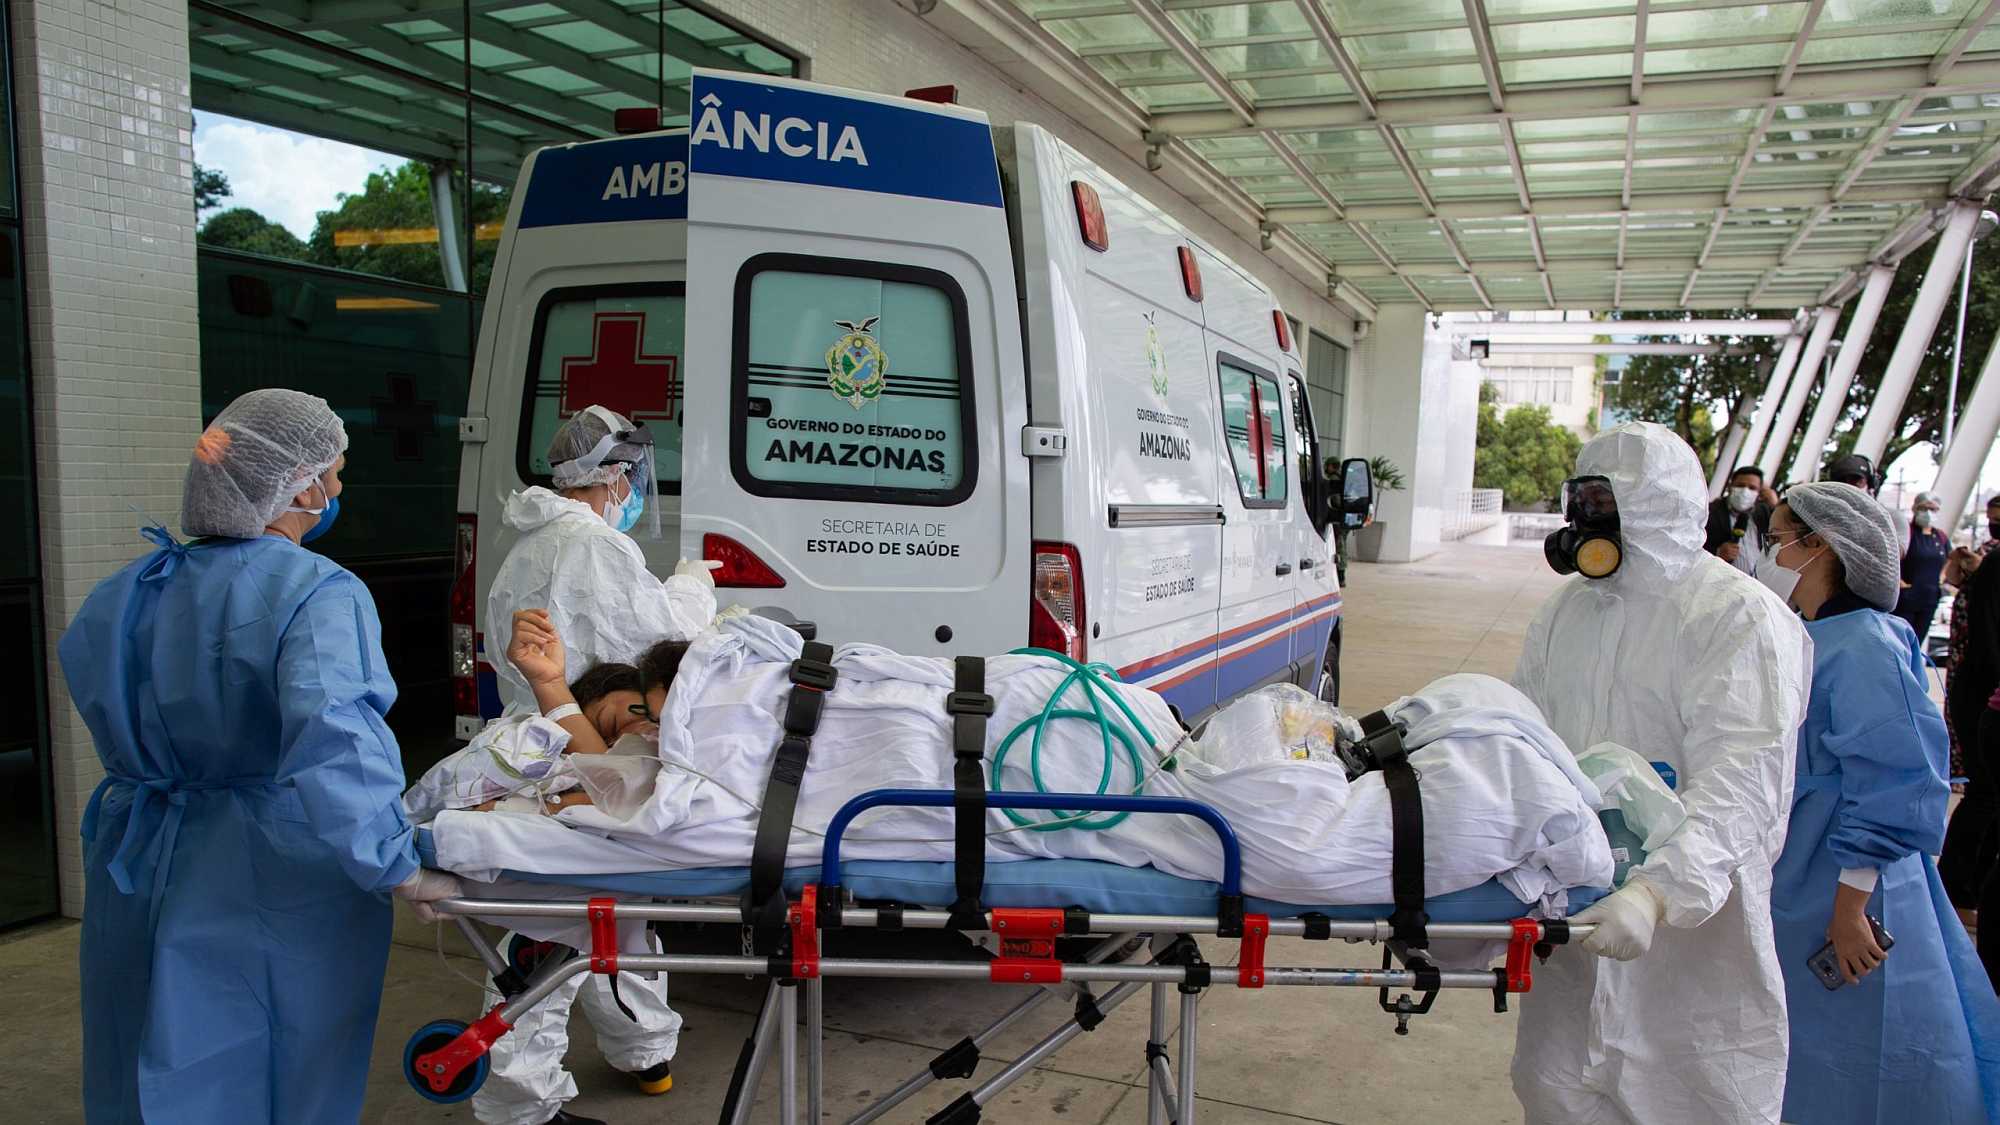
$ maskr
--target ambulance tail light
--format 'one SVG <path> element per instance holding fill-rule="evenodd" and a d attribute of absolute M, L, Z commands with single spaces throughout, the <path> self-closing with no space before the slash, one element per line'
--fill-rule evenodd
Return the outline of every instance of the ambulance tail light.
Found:
<path fill-rule="evenodd" d="M 1199 264 L 1192 249 L 1185 245 L 1178 247 L 1179 264 L 1185 292 L 1189 299 L 1199 303 L 1202 299 L 1202 283 Z"/>
<path fill-rule="evenodd" d="M 957 89 L 955 84 L 942 84 L 911 89 L 904 92 L 904 98 L 940 104 L 957 104 Z"/>
<path fill-rule="evenodd" d="M 1109 244 L 1108 229 L 1099 196 L 1092 186 L 1080 180 L 1073 180 L 1071 187 L 1082 240 L 1087 247 L 1100 252 L 1107 251 Z"/>
<path fill-rule="evenodd" d="M 455 714 L 477 720 L 481 713 L 478 686 L 476 575 L 476 560 L 478 517 L 474 514 L 461 514 L 457 517 L 454 547 L 454 580 L 449 597 L 449 611 L 451 642 L 451 678 Z"/>
<path fill-rule="evenodd" d="M 1066 543 L 1036 542 L 1033 546 L 1029 632 L 1029 646 L 1062 653 L 1078 661 L 1086 660 L 1086 621 L 1083 572 L 1077 547 Z"/>
<path fill-rule="evenodd" d="M 720 588 L 746 588 L 773 589 L 785 587 L 786 581 L 754 552 L 733 538 L 715 533 L 706 533 L 703 538 L 703 559 L 723 564 L 712 575 L 715 585 Z"/>
<path fill-rule="evenodd" d="M 622 135 L 659 131 L 662 126 L 662 113 L 658 106 L 633 106 L 614 109 L 614 133 Z"/>
<path fill-rule="evenodd" d="M 1276 339 L 1279 349 L 1284 352 L 1290 352 L 1292 348 L 1291 333 L 1288 319 L 1280 309 L 1273 309 L 1272 314 Z"/>

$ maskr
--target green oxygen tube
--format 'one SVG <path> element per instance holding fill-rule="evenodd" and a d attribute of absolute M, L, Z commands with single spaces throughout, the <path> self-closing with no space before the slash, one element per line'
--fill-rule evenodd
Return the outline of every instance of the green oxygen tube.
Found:
<path fill-rule="evenodd" d="M 1132 770 L 1134 795 L 1143 791 L 1146 774 L 1137 746 L 1141 739 L 1148 749 L 1158 750 L 1150 731 L 1108 683 L 1117 681 L 1116 671 L 1103 664 L 1084 664 L 1060 653 L 1037 648 L 1020 648 L 1009 654 L 1045 657 L 1071 669 L 1037 715 L 1016 725 L 996 747 L 991 764 L 989 786 L 995 791 L 1001 791 L 1001 771 L 1008 752 L 1023 735 L 1031 731 L 1030 772 L 1037 792 L 1050 793 L 1041 776 L 1042 736 L 1053 720 L 1082 720 L 1096 723 L 1103 747 L 1102 770 L 1095 792 L 1102 795 L 1111 788 L 1119 749 Z M 1113 828 L 1130 814 L 1123 811 L 1100 819 L 1061 810 L 1050 810 L 1050 821 L 1033 820 L 1015 809 L 1002 810 L 1014 825 L 1033 831 L 1056 831 L 1069 828 L 1097 831 Z M 1073 687 L 1080 688 L 1089 709 L 1057 706 Z M 1106 712 L 1102 701 L 1108 697 L 1125 722 Z"/>

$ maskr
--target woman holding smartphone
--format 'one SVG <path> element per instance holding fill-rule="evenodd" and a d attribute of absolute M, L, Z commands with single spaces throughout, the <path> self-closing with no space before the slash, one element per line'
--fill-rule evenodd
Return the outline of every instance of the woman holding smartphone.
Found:
<path fill-rule="evenodd" d="M 1784 973 L 1792 1036 L 1782 1119 L 1819 1124 L 1923 1121 L 1943 1125 L 1989 1121 L 2000 1102 L 2000 1003 L 1945 895 L 1930 857 L 1942 844 L 1948 799 L 1943 718 L 1927 694 L 1924 657 L 1909 624 L 1892 615 L 1900 585 L 1900 534 L 1893 516 L 1864 491 L 1842 483 L 1818 482 L 1794 486 L 1774 513 L 1757 578 L 1802 615 L 1814 644 L 1813 686 L 1798 746 L 1795 790 L 1786 844 L 1774 871 L 1772 898 L 1778 958 Z"/>

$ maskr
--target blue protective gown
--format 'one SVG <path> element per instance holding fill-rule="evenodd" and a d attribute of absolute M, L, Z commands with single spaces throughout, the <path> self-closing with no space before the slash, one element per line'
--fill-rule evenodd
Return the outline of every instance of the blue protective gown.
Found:
<path fill-rule="evenodd" d="M 86 1116 L 91 1123 L 353 1123 L 359 1116 L 390 938 L 391 908 L 386 893 L 417 867 L 413 835 L 399 805 L 404 783 L 398 747 L 383 719 L 396 694 L 380 648 L 377 612 L 361 581 L 332 561 L 278 537 L 175 544 L 158 528 L 147 531 L 161 546 L 95 588 L 58 646 L 65 677 L 107 772 L 83 819 L 86 894 L 81 951 Z"/>
<path fill-rule="evenodd" d="M 1926 694 L 1925 663 L 1907 622 L 1869 608 L 1855 608 L 1806 623 L 1815 646 L 1811 696 L 1799 743 L 1795 794 L 1786 844 L 1774 872 L 1772 895 L 1775 934 L 1790 1013 L 1791 1045 L 1782 1119 L 1813 1125 L 1872 1122 L 1951 1125 L 2000 1119 L 2000 1002 L 1943 891 L 1930 855 L 1940 847 L 1945 824 L 1947 741 L 1940 712 Z M 1881 966 L 1857 983 L 1828 992 L 1805 964 L 1825 942 L 1840 870 L 1876 867 L 1881 875 L 1869 908 L 1896 943 Z"/>

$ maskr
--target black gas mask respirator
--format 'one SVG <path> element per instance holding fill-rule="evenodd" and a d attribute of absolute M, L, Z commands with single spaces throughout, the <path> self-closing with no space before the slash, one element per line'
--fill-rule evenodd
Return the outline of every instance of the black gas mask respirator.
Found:
<path fill-rule="evenodd" d="M 1581 476 L 1564 481 L 1562 499 L 1566 525 L 1549 534 L 1544 541 L 1545 559 L 1558 574 L 1579 573 L 1590 579 L 1605 578 L 1616 572 L 1622 562 L 1622 547 L 1617 507 L 1608 478 L 1601 476 Z"/>

